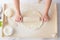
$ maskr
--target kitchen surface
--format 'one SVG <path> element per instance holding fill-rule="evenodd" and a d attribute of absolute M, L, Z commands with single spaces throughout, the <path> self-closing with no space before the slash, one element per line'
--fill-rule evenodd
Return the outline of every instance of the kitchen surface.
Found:
<path fill-rule="evenodd" d="M 32 6 L 32 9 L 31 8 L 30 9 L 28 8 L 28 9 L 26 8 L 27 10 L 24 9 L 22 10 L 22 15 L 23 15 L 23 22 L 21 23 L 19 22 L 19 23 L 16 23 L 16 21 L 14 21 L 14 19 L 15 17 L 14 17 L 15 15 L 11 17 L 10 15 L 11 15 L 14 13 L 11 8 L 11 12 L 10 9 L 7 10 L 7 9 L 4 11 L 4 14 L 5 16 L 4 16 L 4 24 L 3 24 L 4 26 L 3 26 L 3 33 L 5 38 L 7 35 L 8 37 L 20 37 L 20 38 L 25 38 L 26 37 L 27 38 L 28 37 L 28 38 L 52 38 L 52 37 L 55 38 L 57 36 L 57 10 L 56 10 L 57 9 L 56 7 L 57 7 L 56 4 L 53 4 L 51 6 L 49 14 L 51 18 L 51 20 L 47 22 L 43 22 L 39 20 L 41 16 L 41 14 L 40 11 L 37 10 L 38 7 L 39 7 L 39 5 L 36 8 L 33 8 L 33 6 Z M 15 32 L 11 35 L 12 32 Z M 5 22 L 5 20 L 8 20 Z M 25 12 L 23 10 L 25 10 Z M 36 9 L 34 10 L 34 9 Z M 5 18 L 6 17 L 6 19 Z M 8 22 L 6 23 L 6 22 Z M 14 28 L 12 29 L 12 28 Z M 50 29 L 52 29 L 50 30 Z M 15 30 L 13 31 L 13 30 Z M 28 10 L 28 11 L 27 10 Z M 12 14 L 11 14 L 12 13 Z M 9 16 L 8 15 L 9 15 Z M 10 16 L 10 17 L 9 17 Z M 41 27 L 40 26 L 41 26 Z M 11 29 L 11 30 L 10 29 Z M 8 30 L 8 31 L 7 31 Z M 8 35 L 9 34 L 9 35 Z"/>
<path fill-rule="evenodd" d="M 13 40 L 16 40 L 17 39 L 11 38 L 11 40 L 13 39 Z M 10 37 L 7 38 L 7 40 L 8 40 Z M 44 39 L 41 39 L 41 40 L 44 40 Z M 19 40 L 19 38 L 17 38 Z M 58 4 L 59 5 L 59 4 Z M 59 6 L 58 7 L 59 7 Z M 59 9 L 58 9 L 59 10 Z M 58 13 L 59 13 L 59 12 Z M 59 22 L 58 22 L 59 23 Z"/>

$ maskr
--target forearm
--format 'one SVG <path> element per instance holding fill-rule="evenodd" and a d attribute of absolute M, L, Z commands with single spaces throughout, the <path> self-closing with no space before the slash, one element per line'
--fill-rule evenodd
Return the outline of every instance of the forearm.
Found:
<path fill-rule="evenodd" d="M 14 0 L 14 5 L 17 13 L 20 14 L 20 5 L 19 0 Z"/>
<path fill-rule="evenodd" d="M 46 0 L 45 3 L 45 9 L 44 10 L 45 14 L 49 14 L 48 13 L 52 0 Z"/>

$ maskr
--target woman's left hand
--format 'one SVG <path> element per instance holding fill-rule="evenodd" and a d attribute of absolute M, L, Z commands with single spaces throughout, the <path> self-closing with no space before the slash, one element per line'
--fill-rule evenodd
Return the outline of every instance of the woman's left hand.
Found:
<path fill-rule="evenodd" d="M 41 20 L 44 22 L 48 21 L 50 19 L 49 15 L 45 14 L 43 16 L 42 14 Z"/>

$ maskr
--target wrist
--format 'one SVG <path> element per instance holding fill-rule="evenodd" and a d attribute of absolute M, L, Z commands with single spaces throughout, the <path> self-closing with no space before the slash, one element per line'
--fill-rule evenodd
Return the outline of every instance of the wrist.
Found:
<path fill-rule="evenodd" d="M 48 15 L 49 9 L 47 8 L 44 9 L 44 14 L 47 15 Z"/>
<path fill-rule="evenodd" d="M 44 15 L 48 15 L 48 12 L 44 12 Z"/>
<path fill-rule="evenodd" d="M 16 14 L 19 15 L 21 15 L 21 12 L 17 10 L 16 9 Z"/>

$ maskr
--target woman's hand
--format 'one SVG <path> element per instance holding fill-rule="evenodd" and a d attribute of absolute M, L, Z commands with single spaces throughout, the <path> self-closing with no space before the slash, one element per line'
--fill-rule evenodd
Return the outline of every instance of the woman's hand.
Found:
<path fill-rule="evenodd" d="M 52 0 L 45 0 L 45 5 L 44 14 L 41 18 L 41 20 L 45 22 L 49 20 L 50 19 L 48 14 L 49 10 L 49 9 L 51 5 Z"/>
<path fill-rule="evenodd" d="M 41 18 L 42 21 L 45 22 L 49 21 L 50 17 L 46 14 L 44 14 Z"/>
<path fill-rule="evenodd" d="M 15 21 L 20 22 L 24 21 L 23 20 L 23 18 L 20 11 L 20 0 L 14 0 L 14 4 L 16 11 Z"/>
<path fill-rule="evenodd" d="M 15 20 L 17 22 L 22 22 L 23 20 L 23 18 L 21 14 L 16 13 Z"/>

